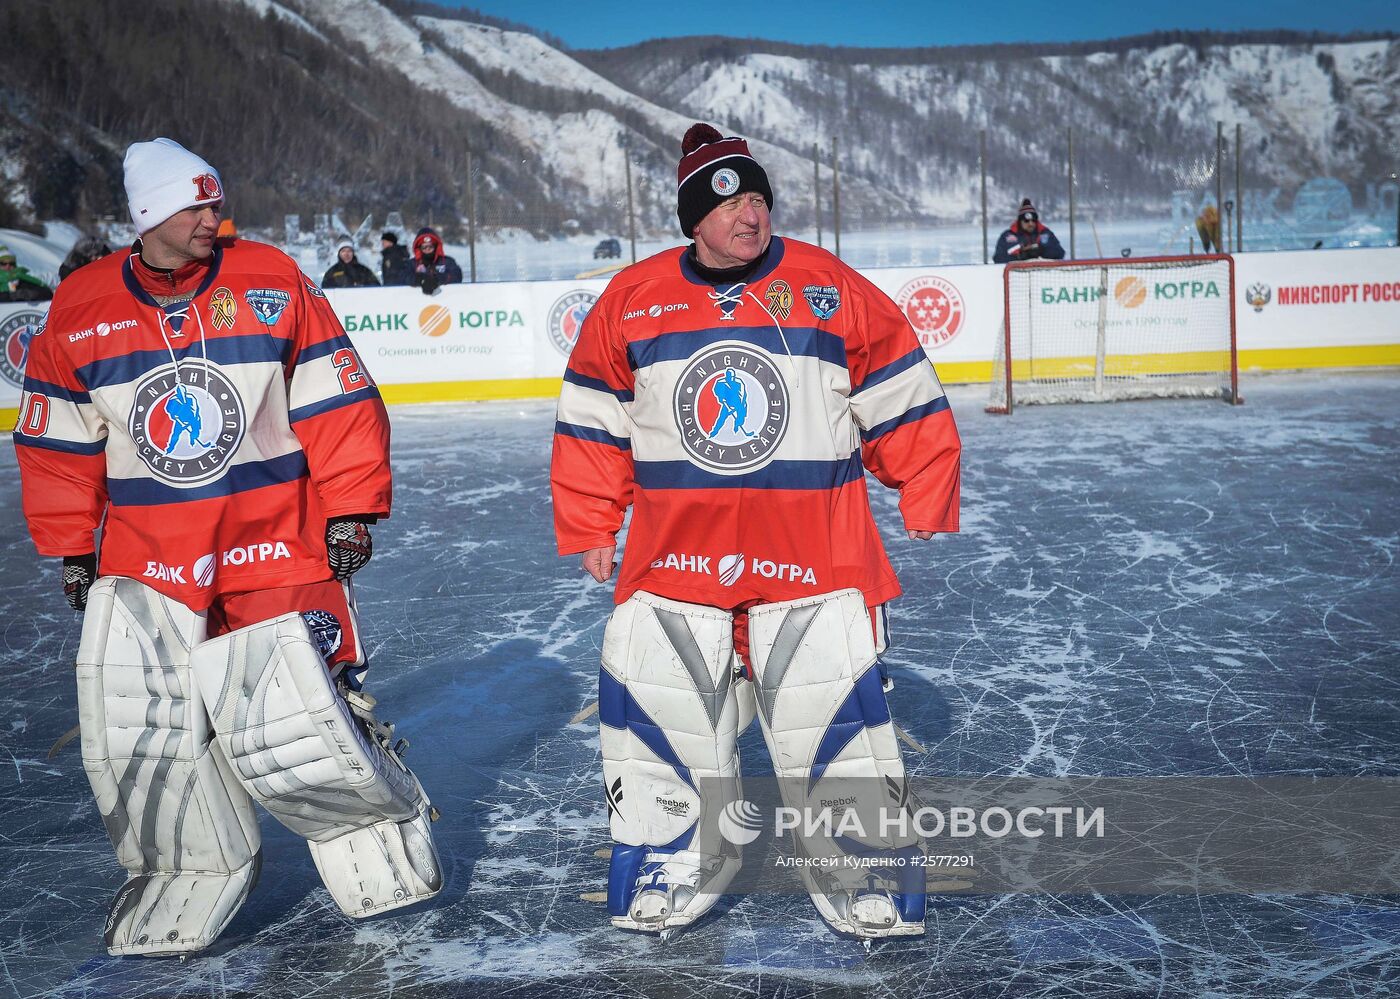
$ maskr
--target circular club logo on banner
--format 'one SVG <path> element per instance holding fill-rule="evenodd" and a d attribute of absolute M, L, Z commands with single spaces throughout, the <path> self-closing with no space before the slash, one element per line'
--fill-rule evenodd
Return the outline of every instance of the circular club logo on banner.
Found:
<path fill-rule="evenodd" d="M 5 316 L 0 322 L 0 377 L 13 386 L 22 388 L 24 377 L 24 366 L 30 341 L 42 327 L 45 320 L 45 313 L 25 308 Z"/>
<path fill-rule="evenodd" d="M 740 182 L 737 172 L 730 168 L 722 168 L 713 175 L 711 185 L 714 192 L 722 196 L 727 197 L 737 192 Z"/>
<path fill-rule="evenodd" d="M 547 328 L 552 343 L 565 357 L 569 356 L 577 339 L 585 318 L 599 297 L 590 291 L 576 290 L 563 295 L 554 303 L 549 312 L 547 322 Z"/>
<path fill-rule="evenodd" d="M 921 276 L 910 281 L 901 288 L 895 300 L 910 322 L 924 347 L 929 348 L 938 347 L 952 340 L 959 332 L 964 322 L 965 314 L 964 300 L 957 288 L 944 278 L 933 276 Z"/>
<path fill-rule="evenodd" d="M 180 368 L 178 382 L 175 369 L 162 370 L 147 377 L 137 388 L 135 402 L 129 418 L 129 430 L 140 458 L 158 478 L 175 485 L 192 486 L 215 479 L 224 472 L 244 436 L 246 425 L 243 404 L 235 388 L 216 366 L 191 360 Z"/>
<path fill-rule="evenodd" d="M 724 474 L 738 474 L 760 468 L 771 460 L 789 424 L 789 391 L 771 356 L 748 344 L 728 344 L 711 346 L 688 361 L 678 381 L 673 401 L 674 415 L 688 457 L 694 464 Z"/>

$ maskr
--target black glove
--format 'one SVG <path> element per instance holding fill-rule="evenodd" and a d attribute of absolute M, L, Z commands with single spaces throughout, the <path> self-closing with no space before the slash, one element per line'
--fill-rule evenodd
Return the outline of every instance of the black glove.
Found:
<path fill-rule="evenodd" d="M 97 558 L 95 552 L 77 556 L 65 556 L 63 560 L 62 587 L 67 601 L 74 610 L 81 611 L 86 608 L 88 591 L 97 578 Z"/>
<path fill-rule="evenodd" d="M 438 275 L 435 269 L 430 267 L 421 278 L 421 286 L 422 290 L 425 295 L 431 295 L 435 293 L 440 284 Z"/>
<path fill-rule="evenodd" d="M 372 556 L 373 546 L 368 524 L 373 519 L 360 516 L 332 518 L 327 522 L 326 541 L 329 565 L 336 580 L 344 580 L 365 566 Z"/>

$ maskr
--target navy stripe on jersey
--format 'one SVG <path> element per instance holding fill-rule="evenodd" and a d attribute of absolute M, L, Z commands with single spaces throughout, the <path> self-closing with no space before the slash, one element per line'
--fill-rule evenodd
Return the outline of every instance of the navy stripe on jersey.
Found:
<path fill-rule="evenodd" d="M 182 365 L 193 365 L 197 371 L 206 353 L 210 361 L 219 365 L 229 365 L 273 361 L 282 364 L 284 340 L 260 333 L 206 339 L 202 347 L 198 337 L 188 344 L 175 349 L 175 355 Z M 77 368 L 77 375 L 91 390 L 102 386 L 125 384 L 170 366 L 170 353 L 164 350 L 134 351 L 124 356 L 96 359 L 91 363 Z"/>
<path fill-rule="evenodd" d="M 220 478 L 204 485 L 186 488 L 175 487 L 154 479 L 108 478 L 107 483 L 109 498 L 113 506 L 142 506 L 179 503 L 197 500 L 225 497 L 272 485 L 295 481 L 309 474 L 305 454 L 299 450 L 276 458 L 234 465 Z"/>
<path fill-rule="evenodd" d="M 718 327 L 666 333 L 628 344 L 629 363 L 634 371 L 664 361 L 687 359 L 714 343 L 736 340 L 762 348 L 776 357 L 790 352 L 794 356 L 814 357 L 845 368 L 847 359 L 845 339 L 827 331 L 810 327 L 783 327 L 782 335 L 771 321 L 766 327 Z M 758 308 L 750 299 L 748 305 Z"/>
<path fill-rule="evenodd" d="M 309 361 L 332 354 L 336 351 L 345 348 L 353 349 L 353 345 L 348 336 L 342 335 L 304 347 L 299 353 L 295 362 L 299 366 Z"/>
<path fill-rule="evenodd" d="M 921 363 L 928 363 L 928 358 L 922 347 L 918 347 L 905 355 L 871 372 L 860 385 L 853 387 L 852 391 L 853 395 L 884 382 Z"/>
<path fill-rule="evenodd" d="M 333 397 L 290 410 L 288 416 L 289 423 L 294 423 L 353 404 L 379 397 L 380 394 L 376 386 L 367 386 L 349 393 Z"/>
<path fill-rule="evenodd" d="M 635 397 L 634 392 L 629 389 L 614 389 L 601 380 L 581 374 L 572 369 L 567 369 L 564 374 L 563 380 L 572 384 L 612 395 L 622 402 L 632 402 Z"/>
<path fill-rule="evenodd" d="M 913 407 L 901 415 L 881 423 L 861 432 L 861 438 L 865 443 L 869 443 L 901 426 L 907 425 L 948 409 L 949 405 L 946 397 L 941 396 L 935 400 Z"/>
<path fill-rule="evenodd" d="M 698 467 L 687 461 L 636 461 L 634 467 L 635 482 L 643 489 L 696 489 L 719 488 L 786 489 L 818 490 L 835 488 L 862 477 L 863 469 L 858 451 L 848 457 L 831 461 L 775 460 L 755 471 L 736 475 L 722 475 Z"/>
<path fill-rule="evenodd" d="M 631 442 L 629 438 L 614 436 L 601 429 L 557 421 L 555 427 L 555 434 L 587 441 L 605 444 L 626 451 L 631 449 Z"/>
<path fill-rule="evenodd" d="M 54 399 L 61 399 L 77 404 L 86 404 L 91 402 L 91 397 L 86 391 L 71 389 L 60 384 L 43 381 L 31 376 L 26 375 L 24 381 L 24 391 L 35 394 L 39 394 Z"/>
<path fill-rule="evenodd" d="M 14 444 L 76 455 L 93 456 L 101 454 L 105 451 L 106 437 L 96 442 L 77 442 L 45 437 L 37 437 L 24 434 L 16 429 L 12 434 Z"/>

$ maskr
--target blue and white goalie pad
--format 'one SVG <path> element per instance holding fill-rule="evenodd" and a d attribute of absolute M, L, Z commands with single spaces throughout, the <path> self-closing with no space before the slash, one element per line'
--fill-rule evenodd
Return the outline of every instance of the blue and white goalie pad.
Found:
<path fill-rule="evenodd" d="M 129 877 L 112 904 L 104 932 L 106 948 L 114 955 L 182 955 L 205 949 L 218 937 L 256 883 L 260 864 L 260 835 L 252 801 L 233 775 L 215 736 L 189 665 L 190 650 L 204 637 L 205 617 L 129 578 L 102 578 L 90 589 L 77 662 L 77 680 L 83 763 L 111 842 Z"/>
<path fill-rule="evenodd" d="M 922 934 L 925 905 L 924 852 L 909 814 L 909 790 L 895 732 L 887 704 L 871 621 L 861 592 L 850 590 L 750 608 L 750 650 L 760 717 L 786 806 L 799 815 L 793 838 L 799 854 L 819 862 L 798 868 L 821 917 L 838 932 L 867 939 Z"/>
<path fill-rule="evenodd" d="M 611 854 L 608 900 L 614 926 L 668 935 L 690 925 L 716 903 L 741 867 L 738 849 L 718 832 L 723 807 L 741 797 L 736 737 L 753 714 L 742 701 L 751 697 L 750 684 L 737 678 L 730 612 L 666 599 L 640 591 L 616 608 L 605 630 L 599 696 L 600 736 L 607 807 L 614 846 Z"/>

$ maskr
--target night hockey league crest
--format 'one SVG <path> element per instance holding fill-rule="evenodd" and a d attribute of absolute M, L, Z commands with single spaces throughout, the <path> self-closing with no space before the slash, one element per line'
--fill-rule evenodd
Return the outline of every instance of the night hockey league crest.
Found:
<path fill-rule="evenodd" d="M 771 356 L 751 345 L 730 343 L 711 346 L 689 360 L 677 383 L 674 399 L 674 415 L 688 458 L 696 465 L 721 474 L 738 474 L 760 468 L 771 460 L 783 438 L 789 423 L 789 397 L 787 387 Z"/>
<path fill-rule="evenodd" d="M 840 306 L 840 292 L 835 286 L 825 286 L 809 285 L 803 288 L 803 296 L 816 319 L 821 320 L 830 319 Z"/>
<path fill-rule="evenodd" d="M 290 303 L 290 293 L 280 289 L 250 289 L 244 293 L 244 298 L 260 322 L 266 326 L 274 326 L 281 317 L 284 310 Z"/>
<path fill-rule="evenodd" d="M 563 295 L 554 303 L 549 312 L 547 322 L 547 328 L 550 339 L 557 350 L 567 358 L 570 354 L 581 330 L 585 318 L 599 297 L 592 292 L 584 290 L 575 290 Z"/>
<path fill-rule="evenodd" d="M 214 364 L 190 361 L 178 368 L 165 368 L 147 377 L 137 389 L 128 428 L 140 458 L 162 481 L 179 486 L 193 486 L 221 477 L 245 435 L 246 422 L 243 404 L 231 381 Z"/>
<path fill-rule="evenodd" d="M 18 388 L 22 387 L 24 378 L 24 366 L 30 341 L 42 329 L 46 318 L 43 312 L 25 309 L 11 313 L 0 320 L 0 378 Z"/>

